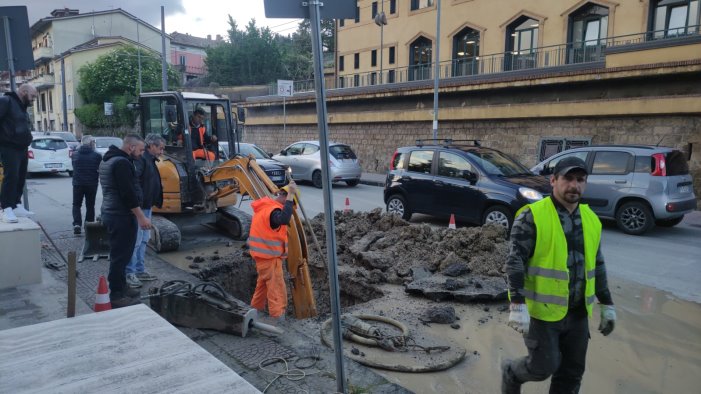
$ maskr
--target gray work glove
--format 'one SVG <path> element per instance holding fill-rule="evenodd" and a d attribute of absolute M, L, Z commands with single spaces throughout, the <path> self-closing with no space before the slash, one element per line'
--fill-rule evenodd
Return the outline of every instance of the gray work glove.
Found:
<path fill-rule="evenodd" d="M 608 335 L 614 330 L 616 318 L 615 306 L 611 305 L 606 305 L 600 304 L 600 312 L 601 320 L 598 329 L 604 336 Z"/>
<path fill-rule="evenodd" d="M 509 320 L 507 324 L 515 330 L 525 335 L 528 334 L 530 322 L 530 317 L 525 303 L 510 303 L 510 309 Z"/>

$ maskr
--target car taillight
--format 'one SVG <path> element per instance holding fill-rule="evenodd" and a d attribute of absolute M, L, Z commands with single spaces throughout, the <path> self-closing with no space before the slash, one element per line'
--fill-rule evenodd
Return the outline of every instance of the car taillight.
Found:
<path fill-rule="evenodd" d="M 73 150 L 69 150 L 69 158 L 72 158 L 72 156 L 74 152 Z"/>
<path fill-rule="evenodd" d="M 651 174 L 653 176 L 666 176 L 666 164 L 665 157 L 663 153 L 658 153 L 651 155 L 654 160 L 654 168 Z"/>
<path fill-rule="evenodd" d="M 34 159 L 34 154 L 32 150 L 28 150 L 27 155 L 28 159 Z"/>
<path fill-rule="evenodd" d="M 398 155 L 398 151 L 395 151 L 393 155 L 392 156 L 390 163 L 390 170 L 394 170 L 395 168 L 394 164 L 395 162 L 396 156 Z"/>

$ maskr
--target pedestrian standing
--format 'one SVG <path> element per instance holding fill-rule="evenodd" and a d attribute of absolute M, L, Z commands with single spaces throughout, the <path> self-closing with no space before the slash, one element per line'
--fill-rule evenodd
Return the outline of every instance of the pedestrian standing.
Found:
<path fill-rule="evenodd" d="M 111 303 L 113 307 L 121 307 L 139 303 L 139 291 L 127 287 L 125 275 L 125 269 L 132 256 L 137 236 L 137 228 L 147 230 L 151 228 L 150 219 L 145 216 L 140 207 L 141 203 L 138 181 L 135 170 L 134 161 L 140 158 L 144 151 L 144 140 L 137 134 L 128 134 L 123 140 L 121 148 L 111 145 L 105 154 L 99 168 L 103 199 L 101 210 L 102 221 L 107 228 L 109 234 L 110 252 L 110 263 L 108 277 Z"/>
<path fill-rule="evenodd" d="M 95 201 L 99 180 L 99 167 L 102 160 L 102 155 L 95 151 L 95 139 L 90 135 L 84 135 L 81 140 L 81 146 L 72 154 L 73 172 L 73 200 L 72 209 L 74 234 L 81 234 L 82 224 L 83 226 L 81 211 L 84 198 L 86 209 L 85 222 L 95 222 Z"/>
<path fill-rule="evenodd" d="M 141 209 L 144 214 L 147 218 L 151 219 L 153 205 L 161 209 L 163 201 L 163 191 L 160 174 L 156 164 L 158 157 L 162 155 L 165 147 L 165 139 L 161 136 L 157 134 L 148 134 L 145 140 L 146 147 L 144 153 L 140 159 L 135 161 L 136 174 L 139 180 L 139 187 L 142 198 Z M 143 281 L 152 281 L 158 278 L 146 271 L 144 262 L 146 249 L 151 233 L 151 229 L 138 229 L 136 242 L 130 262 L 126 268 L 126 279 L 128 286 L 136 288 L 141 287 Z"/>
<path fill-rule="evenodd" d="M 287 302 L 287 295 L 282 266 L 283 261 L 287 256 L 288 233 L 287 228 L 294 212 L 297 187 L 293 180 L 288 185 L 279 190 L 273 199 L 267 196 L 255 201 L 251 205 L 254 212 L 248 241 L 250 255 L 255 259 L 258 276 L 255 291 L 250 305 L 260 311 L 264 311 L 267 300 L 269 314 L 273 319 L 280 320 L 284 319 Z"/>
<path fill-rule="evenodd" d="M 30 129 L 29 116 L 26 109 L 32 106 L 37 96 L 37 90 L 29 84 L 23 84 L 14 92 L 6 92 L 0 99 L 0 157 L 3 167 L 3 175 L 2 188 L 0 192 L 0 206 L 2 210 L 2 221 L 6 223 L 18 223 L 17 217 L 27 217 L 35 214 L 22 206 L 21 199 L 25 185 L 28 161 L 28 148 L 33 139 Z"/>
<path fill-rule="evenodd" d="M 524 335 L 528 356 L 513 361 L 505 359 L 502 363 L 502 393 L 520 393 L 521 384 L 531 381 L 542 381 L 552 376 L 549 393 L 577 393 L 581 385 L 589 339 L 589 323 L 595 299 L 599 299 L 601 319 L 599 330 L 605 337 L 614 330 L 616 315 L 608 285 L 604 260 L 600 247 L 601 223 L 588 205 L 578 203 L 585 188 L 588 174 L 586 165 L 581 159 L 571 156 L 558 161 L 550 180 L 553 189 L 552 196 L 528 205 L 517 216 L 510 235 L 511 248 L 507 261 L 510 304 L 509 325 Z"/>

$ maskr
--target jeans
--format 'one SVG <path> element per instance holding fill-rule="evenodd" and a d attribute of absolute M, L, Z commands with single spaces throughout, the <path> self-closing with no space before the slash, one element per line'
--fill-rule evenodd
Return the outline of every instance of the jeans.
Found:
<path fill-rule="evenodd" d="M 134 247 L 137 235 L 137 219 L 133 214 L 123 215 L 117 215 L 102 213 L 102 221 L 107 228 L 109 234 L 110 250 L 110 264 L 108 278 L 111 295 L 111 299 L 123 298 L 127 289 L 125 269 L 130 260 Z"/>
<path fill-rule="evenodd" d="M 73 203 L 72 207 L 73 225 L 82 226 L 81 207 L 82 209 L 83 198 L 85 198 L 86 210 L 86 214 L 85 216 L 86 222 L 95 222 L 95 202 L 98 185 L 84 185 L 73 185 Z"/>
<path fill-rule="evenodd" d="M 143 230 L 137 226 L 137 236 L 131 259 L 126 268 L 126 273 L 141 273 L 145 272 L 144 262 L 147 245 L 151 235 L 151 230 Z M 141 208 L 145 216 L 150 219 L 152 216 L 152 209 L 145 209 Z"/>
<path fill-rule="evenodd" d="M 27 149 L 17 149 L 5 146 L 0 146 L 0 157 L 3 167 L 3 174 L 2 189 L 0 192 L 0 205 L 2 209 L 9 208 L 16 208 L 17 204 L 21 204 L 21 198 L 25 184 L 28 162 Z"/>
<path fill-rule="evenodd" d="M 552 376 L 549 393 L 578 393 L 585 368 L 586 354 L 590 337 L 587 312 L 583 310 L 571 310 L 562 320 L 555 322 L 548 322 L 531 318 L 528 335 L 523 338 L 528 349 L 528 356 L 515 360 L 511 364 L 511 376 L 516 381 L 522 383 L 530 381 L 542 381 Z"/>

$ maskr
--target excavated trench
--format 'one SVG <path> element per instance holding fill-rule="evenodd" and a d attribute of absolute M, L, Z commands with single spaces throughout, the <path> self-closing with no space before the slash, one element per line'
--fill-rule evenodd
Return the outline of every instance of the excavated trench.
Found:
<path fill-rule="evenodd" d="M 384 213 L 377 209 L 370 212 L 336 212 L 334 216 L 336 226 L 338 271 L 342 306 L 347 307 L 386 296 L 382 287 L 388 284 L 404 286 L 407 297 L 413 295 L 426 297 L 435 301 L 451 300 L 465 302 L 505 299 L 504 262 L 509 251 L 502 227 L 492 226 L 452 229 L 410 224 L 397 216 Z M 216 262 L 206 264 L 199 274 L 202 280 L 217 280 L 233 295 L 245 301 L 249 301 L 254 291 L 256 274 L 254 262 L 244 249 L 216 256 Z M 320 214 L 311 219 L 311 225 L 320 243 L 322 255 L 318 253 L 311 234 L 307 234 L 310 271 L 319 314 L 330 312 L 330 303 L 325 243 L 326 239 L 324 216 Z"/>

